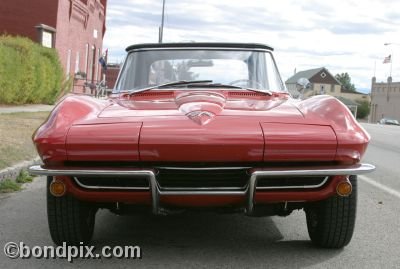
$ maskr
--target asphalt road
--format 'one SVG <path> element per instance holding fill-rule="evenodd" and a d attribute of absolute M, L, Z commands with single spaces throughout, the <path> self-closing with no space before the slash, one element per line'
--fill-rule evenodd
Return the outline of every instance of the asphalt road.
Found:
<path fill-rule="evenodd" d="M 9 195 L 0 195 L 0 268 L 53 268 L 57 267 L 90 268 L 144 268 L 196 268 L 200 267 L 239 268 L 400 268 L 400 127 L 363 124 L 373 138 L 363 162 L 374 163 L 379 168 L 375 172 L 361 178 L 360 182 L 358 214 L 355 233 L 352 242 L 342 250 L 327 250 L 313 247 L 309 241 L 303 211 L 298 211 L 285 218 L 277 217 L 251 218 L 240 215 L 194 214 L 157 218 L 148 216 L 136 217 L 120 217 L 103 210 L 98 213 L 93 244 L 98 248 L 107 245 L 139 245 L 142 250 L 142 259 L 131 260 L 119 259 L 100 259 L 96 260 L 78 259 L 71 263 L 63 259 L 9 259 L 3 253 L 3 247 L 6 242 L 23 242 L 30 247 L 52 245 L 48 232 L 45 202 L 44 178 L 38 178 L 21 192 Z"/>

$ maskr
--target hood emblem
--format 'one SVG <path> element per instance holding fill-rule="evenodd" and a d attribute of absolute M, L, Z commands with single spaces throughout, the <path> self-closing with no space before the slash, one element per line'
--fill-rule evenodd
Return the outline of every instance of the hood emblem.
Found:
<path fill-rule="evenodd" d="M 188 113 L 185 115 L 196 123 L 200 125 L 205 125 L 209 123 L 215 116 L 215 114 L 211 112 L 207 111 L 193 111 Z"/>

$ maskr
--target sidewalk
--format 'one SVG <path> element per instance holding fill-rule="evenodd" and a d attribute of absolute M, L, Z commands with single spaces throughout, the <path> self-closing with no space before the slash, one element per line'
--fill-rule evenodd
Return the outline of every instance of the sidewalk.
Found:
<path fill-rule="evenodd" d="M 23 112 L 34 112 L 47 111 L 51 111 L 54 107 L 54 105 L 34 104 L 30 105 L 24 105 L 14 106 L 4 105 L 0 105 L 0 114 L 10 113 Z"/>

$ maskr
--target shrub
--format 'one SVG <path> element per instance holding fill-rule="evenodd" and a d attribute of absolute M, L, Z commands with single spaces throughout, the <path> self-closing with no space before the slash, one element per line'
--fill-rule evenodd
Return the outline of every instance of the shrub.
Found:
<path fill-rule="evenodd" d="M 0 103 L 7 104 L 44 103 L 51 104 L 55 102 L 57 97 L 62 90 L 63 72 L 57 53 L 54 49 L 45 48 L 27 38 L 6 36 L 0 36 Z"/>

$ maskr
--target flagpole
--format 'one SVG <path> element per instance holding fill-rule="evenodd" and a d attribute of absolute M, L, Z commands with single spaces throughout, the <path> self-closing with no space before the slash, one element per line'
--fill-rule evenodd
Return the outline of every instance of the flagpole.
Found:
<path fill-rule="evenodd" d="M 392 77 L 392 71 L 393 57 L 394 56 L 393 51 L 390 58 L 390 77 Z"/>
<path fill-rule="evenodd" d="M 393 51 L 393 47 L 391 50 L 390 61 L 390 78 L 392 75 L 392 68 L 394 55 Z M 385 46 L 389 46 L 393 45 L 400 46 L 400 43 L 384 43 Z"/>

